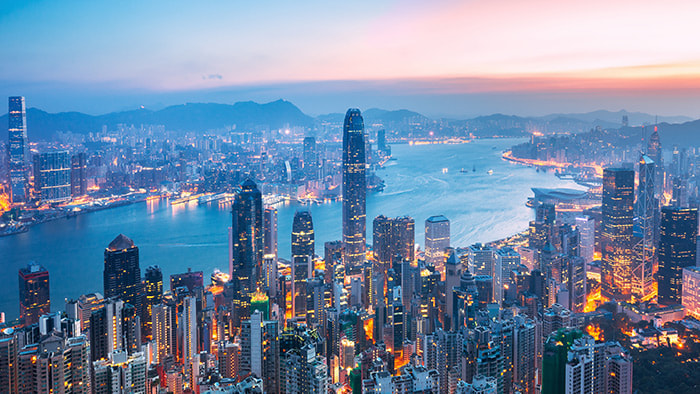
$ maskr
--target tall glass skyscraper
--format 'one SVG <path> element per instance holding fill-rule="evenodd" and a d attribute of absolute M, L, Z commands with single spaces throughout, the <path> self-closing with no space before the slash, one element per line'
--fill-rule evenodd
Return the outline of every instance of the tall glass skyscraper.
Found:
<path fill-rule="evenodd" d="M 444 261 L 445 249 L 450 246 L 450 221 L 443 215 L 429 217 L 425 222 L 425 260 L 444 272 Z"/>
<path fill-rule="evenodd" d="M 633 229 L 634 237 L 634 263 L 632 271 L 632 294 L 641 299 L 651 294 L 653 285 L 653 269 L 656 243 L 654 239 L 655 229 L 655 216 L 658 209 L 658 200 L 654 197 L 655 189 L 655 162 L 648 155 L 641 155 L 639 162 L 637 200 L 635 206 L 635 223 Z"/>
<path fill-rule="evenodd" d="M 365 259 L 366 239 L 366 172 L 364 130 L 363 119 L 359 109 L 351 109 L 347 111 L 344 122 L 343 137 L 343 157 L 342 226 L 344 249 L 343 261 L 346 266 L 358 266 L 364 263 Z"/>
<path fill-rule="evenodd" d="M 71 197 L 71 168 L 70 157 L 67 151 L 48 151 L 34 156 L 34 187 L 42 202 L 60 202 L 69 200 Z"/>
<path fill-rule="evenodd" d="M 633 257 L 631 252 L 632 248 L 634 206 L 634 190 L 635 174 L 634 170 L 619 168 L 606 168 L 604 171 L 603 184 L 601 245 L 602 253 L 602 291 L 608 297 L 613 297 L 620 300 L 629 300 L 632 294 L 632 273 Z"/>
<path fill-rule="evenodd" d="M 292 256 L 292 274 L 293 280 L 292 289 L 293 317 L 302 317 L 306 315 L 306 281 L 313 276 L 313 259 L 315 252 L 315 240 L 312 217 L 310 211 L 297 211 L 294 216 L 292 228 L 291 240 Z"/>
<path fill-rule="evenodd" d="M 664 305 L 673 305 L 681 303 L 682 285 L 682 274 L 683 268 L 696 265 L 698 223 L 698 209 L 692 208 L 663 207 L 661 214 L 660 236 L 658 254 L 659 265 L 658 272 L 658 303 Z"/>
<path fill-rule="evenodd" d="M 28 162 L 29 158 L 28 154 L 29 150 L 27 135 L 25 102 L 24 97 L 18 96 L 16 97 L 9 97 L 9 125 L 8 129 L 9 133 L 9 166 L 11 190 L 11 198 L 13 203 L 19 203 L 26 202 L 28 197 Z"/>
<path fill-rule="evenodd" d="M 262 196 L 255 183 L 252 179 L 247 179 L 240 187 L 235 196 L 232 207 L 232 279 L 234 286 L 234 300 L 235 316 L 234 321 L 239 322 L 241 318 L 245 318 L 249 316 L 250 299 L 252 294 L 256 289 L 261 273 L 263 258 L 263 219 Z"/>
<path fill-rule="evenodd" d="M 104 294 L 105 298 L 115 297 L 135 307 L 140 314 L 141 310 L 141 273 L 139 263 L 139 250 L 131 239 L 120 233 L 108 246 L 104 252 L 104 269 L 103 274 Z"/>

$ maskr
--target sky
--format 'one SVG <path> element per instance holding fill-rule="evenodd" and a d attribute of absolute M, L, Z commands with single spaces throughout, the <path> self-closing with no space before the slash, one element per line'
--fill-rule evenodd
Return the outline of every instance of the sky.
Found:
<path fill-rule="evenodd" d="M 347 107 L 407 108 L 435 116 L 469 116 L 496 113 L 539 115 L 556 112 L 584 112 L 599 109 L 640 111 L 669 115 L 700 116 L 700 2 L 693 0 L 657 1 L 561 0 L 363 1 L 177 1 L 0 1 L 0 95 L 26 95 L 28 105 L 48 110 L 98 113 L 135 108 L 139 105 L 155 108 L 186 102 L 217 102 L 290 100 L 309 114 L 341 112 Z"/>

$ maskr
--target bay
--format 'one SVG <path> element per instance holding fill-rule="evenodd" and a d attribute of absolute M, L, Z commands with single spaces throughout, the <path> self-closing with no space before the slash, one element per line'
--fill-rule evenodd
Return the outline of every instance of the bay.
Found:
<path fill-rule="evenodd" d="M 169 288 L 169 275 L 184 272 L 189 268 L 205 271 L 205 282 L 216 267 L 226 272 L 228 253 L 227 230 L 231 222 L 230 208 L 220 208 L 215 204 L 204 206 L 193 204 L 172 206 L 163 200 L 135 204 L 41 224 L 33 227 L 26 233 L 0 238 L 0 311 L 5 312 L 8 320 L 18 317 L 18 271 L 32 259 L 49 269 L 52 311 L 63 310 L 65 298 L 76 298 L 83 294 L 103 291 L 102 277 L 104 249 L 120 232 L 132 238 L 140 250 L 140 263 L 142 274 L 149 265 L 159 265 L 163 271 L 165 288 Z M 431 215 L 445 215 L 451 222 L 452 242 L 453 246 L 467 246 L 476 242 L 486 242 L 502 238 L 525 229 L 535 213 L 524 205 L 533 187 L 557 187 L 582 188 L 572 182 L 560 180 L 551 173 L 539 172 L 532 168 L 501 160 L 502 151 L 522 141 L 518 139 L 478 140 L 466 144 L 392 145 L 394 159 L 377 173 L 386 183 L 385 191 L 367 193 L 367 238 L 371 245 L 373 218 L 380 214 L 388 216 L 412 216 L 416 222 L 416 242 L 422 247 L 424 243 L 424 221 Z M 304 206 L 293 204 L 278 206 L 278 244 L 280 257 L 289 258 L 291 254 L 291 228 L 294 212 L 298 209 L 310 209 L 314 223 L 317 254 L 323 255 L 323 242 L 341 238 L 341 202 Z"/>

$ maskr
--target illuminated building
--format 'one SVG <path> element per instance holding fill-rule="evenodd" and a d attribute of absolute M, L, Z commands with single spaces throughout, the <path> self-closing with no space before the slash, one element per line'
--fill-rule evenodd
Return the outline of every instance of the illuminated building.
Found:
<path fill-rule="evenodd" d="M 139 312 L 141 311 L 141 273 L 139 265 L 139 249 L 134 244 L 132 240 L 120 233 L 108 246 L 105 250 L 104 255 L 104 269 L 103 274 L 104 296 L 106 298 L 116 297 L 136 307 Z"/>
<path fill-rule="evenodd" d="M 18 96 L 14 97 L 9 97 L 9 117 L 8 132 L 9 136 L 8 143 L 10 183 L 10 195 L 12 203 L 23 203 L 27 201 L 29 192 L 28 187 L 29 145 L 27 136 L 26 115 L 25 101 L 24 97 Z"/>
<path fill-rule="evenodd" d="M 249 373 L 264 380 L 265 392 L 276 393 L 279 384 L 280 376 L 280 351 L 278 337 L 278 328 L 279 322 L 275 320 L 265 320 L 262 311 L 256 311 L 251 314 L 250 319 L 242 322 L 241 331 L 240 356 L 240 365 L 239 376 L 245 376 Z"/>
<path fill-rule="evenodd" d="M 420 365 L 414 366 L 408 365 L 402 368 L 402 374 L 392 376 L 388 371 L 378 371 L 370 373 L 370 378 L 362 381 L 362 392 L 370 394 L 389 393 L 401 394 L 420 393 L 436 393 L 440 392 L 440 378 L 437 371 Z"/>
<path fill-rule="evenodd" d="M 595 220 L 588 216 L 584 216 L 575 218 L 576 228 L 579 234 L 579 256 L 583 258 L 586 264 L 590 264 L 594 260 L 595 244 Z"/>
<path fill-rule="evenodd" d="M 698 211 L 694 208 L 685 208 L 663 207 L 661 214 L 660 236 L 658 254 L 659 267 L 658 272 L 658 303 L 664 305 L 673 305 L 681 303 L 682 287 L 682 269 L 696 264 L 698 225 Z"/>
<path fill-rule="evenodd" d="M 351 108 L 347 111 L 344 122 L 343 135 L 342 212 L 342 227 L 344 250 L 343 261 L 346 267 L 360 266 L 365 260 L 366 238 L 366 173 L 364 127 L 360 110 Z"/>
<path fill-rule="evenodd" d="M 222 342 L 219 347 L 218 359 L 219 363 L 219 371 L 224 378 L 235 379 L 239 376 L 240 362 L 240 344 L 231 342 Z"/>
<path fill-rule="evenodd" d="M 261 273 L 263 258 L 263 239 L 262 196 L 253 180 L 247 179 L 235 194 L 232 209 L 232 253 L 231 278 L 234 288 L 234 323 L 238 323 L 249 315 L 250 297 L 257 287 Z"/>
<path fill-rule="evenodd" d="M 425 335 L 422 352 L 425 361 L 424 366 L 430 370 L 436 370 L 440 378 L 441 392 L 447 392 L 448 387 L 455 387 L 462 374 L 462 353 L 464 337 L 461 331 L 453 331 L 447 332 L 439 328 L 432 334 Z"/>
<path fill-rule="evenodd" d="M 561 329 L 570 327 L 571 321 L 571 311 L 559 304 L 554 304 L 549 308 L 545 309 L 542 314 L 542 336 L 545 340 L 547 337 Z"/>
<path fill-rule="evenodd" d="M 85 195 L 87 194 L 87 163 L 86 154 L 81 152 L 71 157 L 71 170 L 70 174 L 71 190 L 71 195 L 73 198 Z"/>
<path fill-rule="evenodd" d="M 414 260 L 415 237 L 415 224 L 413 219 L 409 217 L 386 218 L 383 214 L 375 218 L 373 222 L 373 253 L 375 258 L 386 271 L 395 260 L 402 261 L 403 259 Z"/>
<path fill-rule="evenodd" d="M 161 303 L 163 291 L 163 281 L 161 268 L 157 266 L 149 266 L 146 270 L 144 280 L 144 298 L 145 304 L 143 310 L 144 314 L 142 320 L 144 324 L 144 332 L 148 338 L 151 336 L 152 320 L 152 310 L 153 306 Z"/>
<path fill-rule="evenodd" d="M 566 288 L 568 292 L 568 304 L 566 305 L 573 313 L 583 313 L 586 302 L 587 288 L 587 265 L 584 259 L 578 256 L 565 256 L 563 262 L 566 266 L 565 274 L 566 274 L 565 280 Z"/>
<path fill-rule="evenodd" d="M 632 394 L 632 360 L 627 352 L 617 342 L 597 343 L 591 336 L 585 335 L 583 337 L 575 339 L 567 353 L 567 359 L 564 369 L 564 381 L 565 393 L 617 393 Z"/>
<path fill-rule="evenodd" d="M 318 178 L 318 157 L 316 147 L 316 141 L 314 137 L 305 137 L 303 143 L 303 167 L 306 179 L 309 180 L 314 180 Z"/>
<path fill-rule="evenodd" d="M 13 332 L 0 332 L 0 392 L 14 393 L 18 393 L 18 343 L 17 338 Z"/>
<path fill-rule="evenodd" d="M 537 351 L 539 347 L 538 322 L 523 316 L 519 315 L 514 317 L 513 338 L 513 382 L 515 386 L 519 387 L 522 393 L 534 393 L 535 379 L 537 367 L 536 361 Z"/>
<path fill-rule="evenodd" d="M 175 339 L 173 336 L 173 331 L 172 323 L 174 320 L 172 315 L 173 313 L 173 308 L 165 304 L 157 304 L 152 307 L 152 337 L 157 349 L 156 353 L 157 357 L 155 361 L 156 364 L 161 364 L 168 356 L 172 357 L 175 356 Z"/>
<path fill-rule="evenodd" d="M 262 285 L 272 299 L 277 296 L 278 286 L 278 271 L 277 260 L 273 254 L 267 254 L 263 256 L 263 269 L 264 279 Z"/>
<path fill-rule="evenodd" d="M 566 392 L 566 365 L 568 361 L 568 353 L 573 345 L 575 340 L 582 337 L 583 333 L 578 330 L 569 329 L 565 330 L 561 330 L 548 336 L 545 342 L 542 360 L 542 381 L 541 394 L 560 394 Z"/>
<path fill-rule="evenodd" d="M 50 297 L 49 272 L 42 266 L 32 261 L 27 267 L 19 269 L 19 295 L 20 317 L 26 326 L 37 323 L 41 315 L 50 313 Z"/>
<path fill-rule="evenodd" d="M 182 359 L 185 366 L 191 365 L 189 364 L 193 362 L 194 357 L 198 352 L 198 335 L 197 322 L 196 299 L 195 297 L 185 297 L 183 301 L 183 310 L 181 315 L 178 320 L 181 327 L 179 332 L 182 332 Z"/>
<path fill-rule="evenodd" d="M 654 280 L 653 275 L 654 261 L 656 249 L 655 234 L 656 215 L 658 211 L 658 200 L 654 197 L 655 165 L 651 158 L 646 155 L 642 155 L 639 162 L 637 198 L 635 206 L 635 224 L 633 228 L 634 236 L 632 276 L 632 294 L 641 300 L 652 293 Z"/>
<path fill-rule="evenodd" d="M 468 270 L 463 270 L 460 280 L 459 288 L 453 288 L 453 295 L 451 318 L 453 323 L 452 328 L 457 331 L 463 327 L 472 328 L 476 327 L 476 318 L 478 303 L 478 290 L 474 278 Z"/>
<path fill-rule="evenodd" d="M 467 383 L 460 380 L 457 385 L 455 392 L 455 394 L 498 394 L 498 383 L 496 378 L 479 375 L 475 375 L 471 383 Z"/>
<path fill-rule="evenodd" d="M 309 327 L 320 327 L 323 329 L 326 318 L 325 320 L 326 291 L 329 286 L 326 286 L 321 277 L 315 277 L 307 280 L 306 289 L 306 322 Z"/>
<path fill-rule="evenodd" d="M 146 389 L 147 371 L 148 367 L 144 353 L 139 353 L 129 356 L 123 352 L 115 352 L 110 360 L 101 360 L 96 362 L 92 365 L 94 386 L 92 391 L 96 394 L 131 393 L 145 393 Z"/>
<path fill-rule="evenodd" d="M 260 311 L 263 315 L 263 320 L 268 320 L 270 315 L 270 306 L 269 297 L 265 294 L 259 290 L 252 294 L 251 301 L 251 314 L 256 311 Z"/>
<path fill-rule="evenodd" d="M 530 221 L 528 229 L 528 247 L 538 251 L 544 248 L 544 247 L 550 239 L 550 234 L 551 226 L 543 222 L 534 221 Z"/>
<path fill-rule="evenodd" d="M 174 274 L 170 276 L 170 289 L 173 293 L 176 289 L 184 287 L 191 293 L 197 288 L 201 288 L 204 286 L 203 277 L 203 271 L 193 271 L 189 267 L 187 272 L 179 274 Z"/>
<path fill-rule="evenodd" d="M 34 156 L 34 187 L 39 197 L 42 202 L 51 203 L 67 201 L 71 198 L 71 180 L 70 175 L 71 169 L 68 151 L 51 151 L 38 154 Z"/>
<path fill-rule="evenodd" d="M 635 175 L 633 170 L 618 168 L 605 168 L 603 182 L 602 217 L 601 242 L 602 256 L 601 274 L 602 278 L 602 293 L 607 297 L 623 300 L 629 300 L 632 295 L 632 276 L 633 256 L 632 252 L 634 187 Z"/>
<path fill-rule="evenodd" d="M 277 245 L 278 237 L 277 210 L 273 207 L 265 207 L 263 214 L 263 247 L 264 255 L 273 255 L 276 263 L 278 255 L 278 249 Z"/>
<path fill-rule="evenodd" d="M 445 249 L 450 246 L 450 222 L 445 216 L 439 215 L 429 217 L 425 222 L 425 259 L 427 263 L 431 264 L 444 272 L 444 257 Z"/>
<path fill-rule="evenodd" d="M 459 289 L 460 283 L 460 279 L 462 275 L 462 265 L 456 254 L 455 250 L 452 248 L 447 248 L 447 257 L 445 263 L 445 287 L 446 309 L 446 313 L 449 318 L 449 322 L 448 328 L 451 326 L 454 318 L 454 299 L 453 292 L 455 288 Z"/>
<path fill-rule="evenodd" d="M 109 354 L 115 351 L 124 349 L 125 345 L 124 341 L 125 337 L 123 321 L 124 303 L 122 300 L 117 300 L 111 299 L 105 301 L 100 308 L 94 311 L 90 316 L 90 327 L 89 334 L 90 342 L 91 360 L 95 361 L 108 358 Z"/>
<path fill-rule="evenodd" d="M 663 178 L 664 174 L 663 163 L 663 155 L 657 126 L 654 126 L 654 130 L 649 139 L 647 145 L 647 155 L 655 162 L 654 177 L 654 194 L 657 198 L 662 194 L 663 186 Z"/>
<path fill-rule="evenodd" d="M 294 217 L 292 228 L 291 242 L 292 256 L 292 308 L 294 317 L 302 317 L 306 315 L 306 281 L 312 277 L 313 267 L 313 260 L 315 252 L 315 247 L 313 223 L 312 217 L 310 211 L 296 211 Z"/>
<path fill-rule="evenodd" d="M 479 243 L 469 246 L 468 253 L 468 268 L 470 272 L 474 273 L 474 275 L 488 275 L 492 277 L 495 277 L 494 262 L 494 249 L 488 246 Z"/>
<path fill-rule="evenodd" d="M 700 320 L 700 267 L 692 266 L 683 268 L 682 276 L 682 304 L 685 308 L 686 314 Z"/>
<path fill-rule="evenodd" d="M 495 301 L 500 305 L 504 298 L 504 288 L 507 284 L 510 273 L 513 269 L 517 269 L 520 264 L 520 255 L 513 248 L 507 247 L 503 247 L 495 251 L 494 255 L 495 259 L 495 263 L 494 272 L 495 276 L 494 281 L 495 291 Z"/>

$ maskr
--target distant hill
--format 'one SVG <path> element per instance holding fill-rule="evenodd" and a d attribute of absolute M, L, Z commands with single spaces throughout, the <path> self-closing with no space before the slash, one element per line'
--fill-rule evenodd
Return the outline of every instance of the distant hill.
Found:
<path fill-rule="evenodd" d="M 624 110 L 614 112 L 605 110 L 598 110 L 593 112 L 583 113 L 557 114 L 546 115 L 537 118 L 550 121 L 556 118 L 565 118 L 576 119 L 592 123 L 597 123 L 602 127 L 610 127 L 605 124 L 620 126 L 622 121 L 622 116 L 628 116 L 629 124 L 633 126 L 656 123 L 656 115 L 638 112 L 631 112 Z M 683 116 L 658 116 L 658 122 L 675 123 L 687 122 L 693 119 Z"/>
<path fill-rule="evenodd" d="M 292 103 L 282 100 L 277 101 L 261 104 L 250 101 L 232 104 L 194 103 L 172 106 L 156 111 L 146 109 L 118 112 L 95 116 L 74 112 L 66 112 L 53 114 L 34 108 L 27 109 L 27 125 L 30 139 L 50 139 L 59 131 L 69 131 L 82 134 L 101 130 L 103 125 L 113 130 L 118 124 L 139 125 L 164 125 L 168 130 L 181 131 L 204 131 L 235 126 L 239 129 L 251 128 L 255 126 L 267 125 L 271 128 L 279 128 L 287 126 L 311 126 L 314 122 L 313 118 L 305 114 Z M 6 114 L 0 117 L 0 124 L 7 124 L 8 120 Z"/>
<path fill-rule="evenodd" d="M 405 109 L 397 110 L 387 110 L 375 108 L 373 108 L 361 111 L 365 125 L 368 125 L 376 123 L 388 124 L 393 123 L 405 123 L 412 119 L 429 120 L 429 118 L 419 113 Z M 344 120 L 345 113 L 331 113 L 320 115 L 316 118 L 321 122 L 342 123 Z"/>

